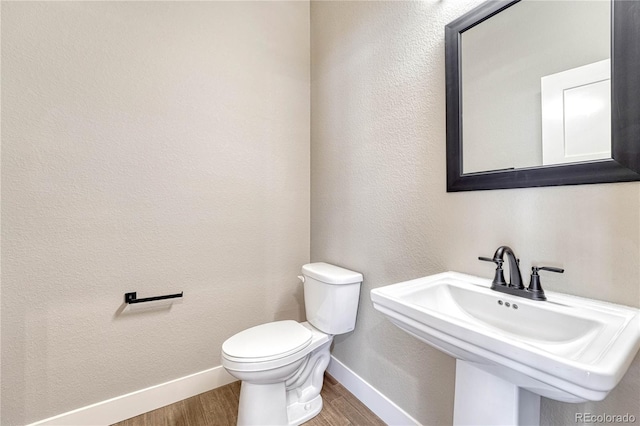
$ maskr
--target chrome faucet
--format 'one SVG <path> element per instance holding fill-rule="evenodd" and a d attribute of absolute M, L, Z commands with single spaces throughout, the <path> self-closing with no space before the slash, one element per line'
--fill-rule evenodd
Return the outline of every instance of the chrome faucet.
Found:
<path fill-rule="evenodd" d="M 519 261 L 510 247 L 506 246 L 501 246 L 495 252 L 493 258 L 483 257 L 477 258 L 480 260 L 492 262 L 496 264 L 495 275 L 490 289 L 511 295 L 525 297 L 534 300 L 547 300 L 540 283 L 538 271 L 543 270 L 560 273 L 564 272 L 562 268 L 546 267 L 532 267 L 531 283 L 528 288 L 525 288 L 522 282 L 522 278 L 519 266 Z M 509 284 L 505 281 L 504 272 L 502 268 L 505 254 L 509 263 L 510 280 Z"/>

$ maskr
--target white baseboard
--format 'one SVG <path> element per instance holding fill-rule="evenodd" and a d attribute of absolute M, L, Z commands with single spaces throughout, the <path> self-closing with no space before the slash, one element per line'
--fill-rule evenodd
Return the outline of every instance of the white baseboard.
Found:
<path fill-rule="evenodd" d="M 84 407 L 46 419 L 33 423 L 27 426 L 60 425 L 68 426 L 109 425 L 136 416 L 222 386 L 237 380 L 228 373 L 221 365 L 207 370 L 114 398 Z"/>
<path fill-rule="evenodd" d="M 159 408 L 225 385 L 236 380 L 221 365 L 210 369 L 154 386 L 90 405 L 33 423 L 27 426 L 70 426 L 109 425 Z M 387 424 L 392 426 L 409 425 L 414 426 L 420 423 L 338 360 L 331 356 L 331 360 L 327 370 L 333 377 Z"/>
<path fill-rule="evenodd" d="M 327 372 L 381 419 L 390 426 L 410 426 L 421 425 L 418 421 L 413 418 L 398 406 L 337 359 L 332 356 L 328 367 Z"/>

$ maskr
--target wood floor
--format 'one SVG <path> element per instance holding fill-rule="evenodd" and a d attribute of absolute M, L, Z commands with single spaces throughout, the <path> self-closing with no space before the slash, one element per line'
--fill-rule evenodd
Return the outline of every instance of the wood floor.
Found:
<path fill-rule="evenodd" d="M 230 384 L 176 403 L 115 424 L 114 426 L 194 426 L 225 425 L 236 426 L 238 404 L 240 388 L 240 382 L 235 382 Z M 329 375 L 325 375 L 324 385 L 321 393 L 324 405 L 320 414 L 304 424 L 306 426 L 346 426 L 350 425 L 367 426 L 385 426 L 383 422 L 339 383 Z"/>

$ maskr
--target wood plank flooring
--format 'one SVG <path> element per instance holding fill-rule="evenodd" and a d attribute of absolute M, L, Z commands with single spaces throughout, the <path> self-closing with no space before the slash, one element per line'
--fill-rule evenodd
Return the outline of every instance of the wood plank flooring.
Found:
<path fill-rule="evenodd" d="M 114 426 L 236 426 L 240 385 L 239 381 L 210 391 L 115 424 Z M 383 422 L 330 375 L 326 374 L 321 394 L 324 404 L 322 411 L 315 417 L 303 425 L 307 426 L 386 426 Z"/>

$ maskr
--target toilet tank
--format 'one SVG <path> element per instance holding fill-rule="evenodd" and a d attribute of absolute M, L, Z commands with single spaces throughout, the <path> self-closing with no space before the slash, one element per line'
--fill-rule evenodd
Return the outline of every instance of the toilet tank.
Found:
<path fill-rule="evenodd" d="M 319 330 L 332 335 L 346 333 L 353 330 L 355 326 L 361 283 L 364 277 L 360 273 L 322 262 L 303 265 L 302 271 L 304 286 L 304 296 L 307 321 Z"/>

